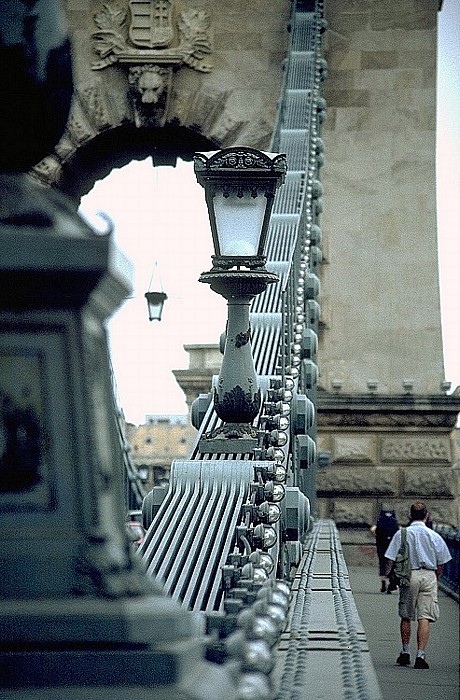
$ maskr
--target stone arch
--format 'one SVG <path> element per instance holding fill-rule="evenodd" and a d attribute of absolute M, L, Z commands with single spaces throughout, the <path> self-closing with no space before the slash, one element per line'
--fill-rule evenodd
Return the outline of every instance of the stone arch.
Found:
<path fill-rule="evenodd" d="M 167 31 L 154 13 L 137 23 L 136 9 L 126 0 L 94 0 L 83 4 L 70 0 L 64 0 L 73 57 L 74 87 L 71 111 L 65 132 L 53 151 L 33 169 L 32 175 L 43 183 L 70 192 L 69 173 L 91 150 L 95 152 L 114 137 L 109 133 L 131 128 L 130 142 L 141 141 L 144 133 L 134 136 L 135 130 L 154 129 L 159 140 L 163 128 L 165 141 L 172 132 L 179 137 L 192 133 L 218 148 L 241 144 L 267 150 L 276 125 L 277 109 L 289 36 L 287 27 L 291 11 L 289 0 L 265 4 L 262 17 L 259 3 L 229 3 L 225 0 L 211 2 L 171 0 Z"/>
<path fill-rule="evenodd" d="M 102 132 L 80 146 L 60 165 L 58 178 L 53 184 L 78 205 L 83 195 L 89 192 L 96 181 L 107 176 L 113 168 L 120 168 L 134 160 L 141 160 L 151 156 L 154 166 L 167 165 L 175 165 L 178 157 L 188 161 L 192 160 L 194 152 L 211 150 L 215 148 L 214 144 L 199 134 L 191 130 L 175 126 L 138 128 L 128 123 Z"/>
<path fill-rule="evenodd" d="M 71 111 L 65 131 L 54 151 L 34 167 L 31 175 L 44 184 L 53 186 L 77 201 L 90 190 L 95 181 L 108 174 L 113 167 L 120 167 L 133 159 L 139 159 L 152 155 L 155 164 L 174 164 L 178 156 L 189 161 L 196 150 L 207 150 L 240 144 L 261 148 L 267 147 L 273 126 L 262 117 L 258 120 L 241 120 L 233 118 L 226 105 L 232 98 L 232 91 L 204 84 L 196 92 L 186 83 L 174 90 L 166 113 L 145 118 L 143 123 L 129 98 L 129 92 L 119 91 L 117 97 L 123 96 L 123 100 L 115 99 L 103 81 L 99 78 L 77 88 L 74 93 Z"/>

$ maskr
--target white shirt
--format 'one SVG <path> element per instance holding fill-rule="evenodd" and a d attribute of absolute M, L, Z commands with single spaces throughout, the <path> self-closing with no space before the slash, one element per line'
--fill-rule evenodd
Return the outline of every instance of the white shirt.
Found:
<path fill-rule="evenodd" d="M 427 527 L 423 521 L 413 521 L 407 528 L 407 540 L 409 548 L 409 555 L 412 569 L 417 569 L 424 568 L 434 570 L 440 565 L 447 563 L 451 558 L 448 548 L 443 538 L 433 530 Z M 401 544 L 401 531 L 399 530 L 393 537 L 385 553 L 385 557 L 393 561 L 395 560 Z"/>

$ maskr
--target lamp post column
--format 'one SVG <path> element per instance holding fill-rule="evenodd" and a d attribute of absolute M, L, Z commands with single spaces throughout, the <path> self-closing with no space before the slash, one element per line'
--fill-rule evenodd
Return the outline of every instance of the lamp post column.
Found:
<path fill-rule="evenodd" d="M 216 413 L 225 424 L 213 432 L 205 436 L 200 442 L 200 450 L 204 452 L 250 452 L 257 444 L 257 433 L 251 424 L 259 412 L 261 400 L 251 347 L 251 332 L 249 318 L 250 305 L 253 298 L 264 291 L 268 284 L 278 281 L 277 275 L 264 269 L 257 270 L 212 270 L 201 275 L 200 281 L 210 284 L 212 290 L 226 298 L 228 306 L 228 316 L 225 347 L 222 364 L 214 394 L 214 405 Z"/>
<path fill-rule="evenodd" d="M 260 392 L 258 388 L 251 347 L 251 331 L 249 321 L 249 312 L 251 297 L 237 297 L 229 296 L 228 301 L 228 316 L 225 347 L 224 355 L 215 393 L 214 403 L 217 415 L 224 421 L 234 425 L 252 423 L 260 408 Z"/>

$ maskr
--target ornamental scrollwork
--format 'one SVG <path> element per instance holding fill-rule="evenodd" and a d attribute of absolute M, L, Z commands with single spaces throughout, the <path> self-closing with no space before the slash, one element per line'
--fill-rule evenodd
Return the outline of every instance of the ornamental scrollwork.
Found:
<path fill-rule="evenodd" d="M 219 398 L 217 391 L 215 391 L 214 398 L 214 404 L 217 415 L 226 423 L 251 423 L 257 415 L 260 409 L 261 399 L 260 391 L 257 391 L 253 394 L 246 392 L 238 385 L 231 390 Z"/>
<path fill-rule="evenodd" d="M 273 159 L 270 155 L 248 147 L 233 147 L 220 151 L 209 158 L 204 154 L 196 154 L 194 160 L 195 166 L 195 170 L 199 173 L 206 170 L 214 171 L 215 170 L 267 170 L 276 173 L 285 174 L 287 170 L 287 163 L 285 154 L 277 154 Z"/>

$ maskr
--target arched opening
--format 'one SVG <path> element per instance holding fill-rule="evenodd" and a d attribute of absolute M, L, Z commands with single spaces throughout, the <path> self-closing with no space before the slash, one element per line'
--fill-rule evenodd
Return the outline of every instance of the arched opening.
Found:
<path fill-rule="evenodd" d="M 192 160 L 194 152 L 216 150 L 216 145 L 204 136 L 194 131 L 182 127 L 169 125 L 162 128 L 136 128 L 131 123 L 101 133 L 78 149 L 63 165 L 58 185 L 59 189 L 76 202 L 91 190 L 95 182 L 107 176 L 113 168 L 120 168 L 134 160 L 140 160 L 151 157 L 154 166 L 169 165 L 174 166 L 178 157 L 188 162 Z"/>
<path fill-rule="evenodd" d="M 156 133 L 145 131 L 144 138 L 148 137 L 147 145 L 133 136 L 128 149 L 124 140 L 111 138 L 112 152 L 106 139 L 75 155 L 73 166 L 66 169 L 64 189 L 75 197 L 88 191 L 81 201 L 80 211 L 92 221 L 100 210 L 114 222 L 114 242 L 133 263 L 133 292 L 108 323 L 110 350 L 119 400 L 128 422 L 140 424 L 151 414 L 187 414 L 185 398 L 172 373 L 173 369 L 188 368 L 189 357 L 182 346 L 189 343 L 217 343 L 225 326 L 226 302 L 197 281 L 200 273 L 211 268 L 212 242 L 203 189 L 196 182 L 191 161 L 194 151 L 214 149 L 210 142 L 192 133 L 188 141 L 181 139 L 175 144 L 171 134 L 161 136 L 159 129 Z M 148 289 L 152 272 L 156 266 L 154 284 L 160 284 L 168 296 L 160 323 L 149 323 L 144 294 Z M 87 166 L 81 178 L 76 177 L 77 172 Z"/>

